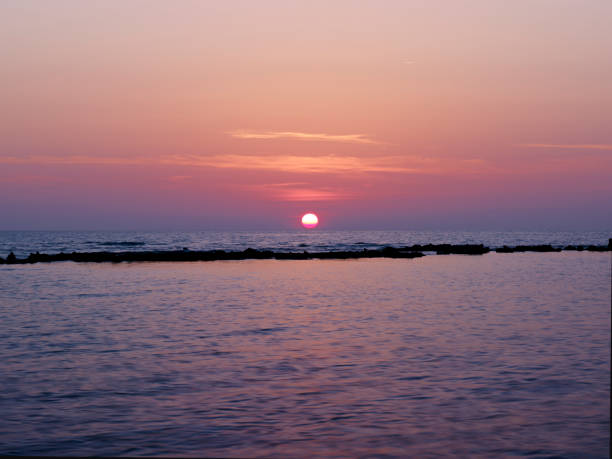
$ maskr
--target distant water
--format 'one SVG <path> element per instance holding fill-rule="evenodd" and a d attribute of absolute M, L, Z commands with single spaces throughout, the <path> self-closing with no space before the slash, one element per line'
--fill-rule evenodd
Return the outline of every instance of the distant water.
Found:
<path fill-rule="evenodd" d="M 130 456 L 280 457 L 285 458 L 454 457 L 609 458 L 610 398 L 610 253 L 540 253 L 430 256 L 411 260 L 294 261 L 256 260 L 225 262 L 94 264 L 67 263 L 0 266 L 0 454 Z M 224 240 L 227 248 L 280 243 L 271 236 L 166 236 L 149 233 L 78 233 L 53 237 L 25 235 L 18 247 L 49 251 L 107 247 L 104 242 L 145 242 L 142 248 L 210 247 Z M 526 242 L 603 242 L 538 236 L 456 237 L 392 233 L 363 233 L 349 243 L 480 242 L 491 244 Z M 286 235 L 286 248 L 304 238 Z M 325 243 L 348 244 L 339 234 Z"/>
<path fill-rule="evenodd" d="M 438 243 L 464 244 L 469 243 L 482 243 L 491 248 L 496 248 L 504 245 L 549 244 L 556 246 L 565 246 L 571 244 L 607 244 L 612 232 L 490 232 L 396 231 L 328 231 L 311 230 L 307 231 L 263 232 L 131 232 L 94 231 L 72 232 L 65 231 L 49 232 L 27 231 L 23 232 L 7 231 L 0 232 L 0 256 L 5 257 L 11 250 L 20 258 L 37 251 L 44 253 L 99 251 L 137 251 L 160 250 L 211 250 L 215 249 L 239 251 L 249 248 L 279 251 L 321 251 L 375 249 L 387 246 L 401 246 L 417 244 Z"/>

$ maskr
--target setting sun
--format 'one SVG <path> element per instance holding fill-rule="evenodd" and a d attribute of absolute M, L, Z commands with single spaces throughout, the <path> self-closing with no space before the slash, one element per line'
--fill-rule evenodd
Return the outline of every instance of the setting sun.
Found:
<path fill-rule="evenodd" d="M 318 225 L 318 217 L 313 213 L 307 213 L 302 217 L 301 222 L 304 227 L 309 229 L 314 228 Z"/>

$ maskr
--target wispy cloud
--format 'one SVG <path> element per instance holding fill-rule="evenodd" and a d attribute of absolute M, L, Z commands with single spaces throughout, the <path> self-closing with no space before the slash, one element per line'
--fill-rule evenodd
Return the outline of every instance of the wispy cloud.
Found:
<path fill-rule="evenodd" d="M 555 144 L 533 143 L 528 144 L 520 144 L 521 147 L 530 148 L 558 149 L 576 149 L 601 150 L 612 150 L 612 145 L 608 144 Z"/>
<path fill-rule="evenodd" d="M 74 155 L 55 156 L 41 155 L 35 155 L 31 156 L 18 157 L 14 156 L 0 156 L 0 164 L 47 164 L 70 165 L 141 165 L 156 162 L 142 157 L 130 157 L 130 158 L 115 156 L 96 156 Z"/>
<path fill-rule="evenodd" d="M 179 183 L 189 181 L 194 178 L 192 177 L 194 176 L 184 175 L 173 175 L 175 176 L 170 176 L 165 179 L 168 181 L 174 183 Z"/>
<path fill-rule="evenodd" d="M 73 182 L 69 178 L 50 175 L 44 175 L 26 174 L 8 175 L 4 176 L 0 173 L 0 182 L 5 184 L 7 183 L 23 185 L 36 185 L 40 186 L 41 184 L 48 185 L 63 185 Z"/>
<path fill-rule="evenodd" d="M 260 192 L 266 195 L 273 200 L 294 202 L 317 201 L 329 201 L 350 199 L 356 197 L 355 193 L 350 193 L 343 190 L 339 190 L 325 187 L 312 186 L 304 182 L 294 182 L 292 183 L 277 183 L 254 185 L 247 185 L 245 188 L 251 191 Z"/>
<path fill-rule="evenodd" d="M 418 168 L 411 168 L 400 166 L 401 157 L 371 157 L 367 158 L 344 156 L 255 155 L 172 155 L 160 157 L 132 157 L 68 155 L 66 156 L 38 156 L 18 157 L 0 156 L 0 163 L 9 164 L 43 164 L 78 165 L 155 165 L 208 167 L 238 169 L 263 169 L 290 172 L 317 173 L 371 172 L 418 172 Z"/>
<path fill-rule="evenodd" d="M 346 143 L 377 144 L 382 143 L 368 137 L 364 134 L 342 134 L 338 135 L 321 133 L 309 133 L 289 131 L 245 131 L 239 130 L 227 132 L 231 137 L 242 139 L 293 139 L 305 141 L 339 142 Z"/>
<path fill-rule="evenodd" d="M 174 166 L 252 170 L 265 170 L 292 173 L 321 174 L 376 173 L 442 174 L 464 172 L 482 172 L 487 166 L 480 160 L 443 161 L 439 159 L 414 156 L 341 156 L 257 155 L 177 155 L 155 157 L 136 156 L 132 157 L 68 155 L 64 156 L 30 156 L 26 157 L 0 156 L 0 164 L 65 165 L 137 166 Z M 188 180 L 188 175 L 177 176 L 173 180 Z"/>
<path fill-rule="evenodd" d="M 244 169 L 262 169 L 300 173 L 337 173 L 360 172 L 391 172 L 418 173 L 420 169 L 401 166 L 401 158 L 395 157 L 372 157 L 366 158 L 346 156 L 308 156 L 286 155 L 263 156 L 241 155 L 216 155 L 212 156 L 177 156 L 167 160 L 174 164 L 207 166 L 221 168 Z"/>
<path fill-rule="evenodd" d="M 278 196 L 278 200 L 293 202 L 302 202 L 307 201 L 311 202 L 326 201 L 342 200 L 351 198 L 353 195 L 346 193 L 341 193 L 333 191 L 305 189 L 295 189 L 291 190 L 287 190 Z"/>

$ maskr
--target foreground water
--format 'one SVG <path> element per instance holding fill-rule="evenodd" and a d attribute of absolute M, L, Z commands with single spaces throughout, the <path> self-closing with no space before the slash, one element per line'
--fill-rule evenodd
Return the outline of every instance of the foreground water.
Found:
<path fill-rule="evenodd" d="M 501 457 L 609 457 L 610 396 L 610 253 L 543 253 L 430 256 L 414 260 L 300 261 L 253 261 L 180 263 L 84 264 L 67 263 L 0 266 L 0 454 L 71 455 L 167 455 L 219 457 Z"/>
<path fill-rule="evenodd" d="M 0 231 L 0 256 L 5 257 L 12 251 L 20 259 L 38 251 L 44 253 L 105 251 L 116 252 L 120 251 L 179 250 L 186 248 L 193 250 L 219 250 L 241 251 L 250 247 L 258 250 L 287 251 L 355 251 L 365 249 L 378 249 L 388 246 L 398 247 L 416 244 L 482 244 L 493 249 L 504 246 L 550 244 L 557 247 L 572 245 L 607 245 L 612 232 L 506 232 L 484 231 L 475 232 L 415 231 L 325 231 L 313 230 L 270 232 L 227 232 L 205 231 L 200 232 L 74 231 Z"/>

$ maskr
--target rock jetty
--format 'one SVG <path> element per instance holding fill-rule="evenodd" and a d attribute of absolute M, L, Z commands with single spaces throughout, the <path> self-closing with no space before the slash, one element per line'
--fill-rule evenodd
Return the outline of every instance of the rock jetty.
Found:
<path fill-rule="evenodd" d="M 490 248 L 486 247 L 482 244 L 460 244 L 456 245 L 448 244 L 431 244 L 421 245 L 417 244 L 412 246 L 403 247 L 402 250 L 413 251 L 434 251 L 438 254 L 455 254 L 478 255 L 490 252 Z"/>
<path fill-rule="evenodd" d="M 415 258 L 424 256 L 422 252 L 410 251 L 390 247 L 386 247 L 380 250 L 344 251 L 316 252 L 284 252 L 262 251 L 250 248 L 243 251 L 228 251 L 219 250 L 203 251 L 191 251 L 187 250 L 175 251 L 110 252 L 79 252 L 52 254 L 33 253 L 23 259 L 18 259 L 13 255 L 4 260 L 0 257 L 0 263 L 11 264 L 20 264 L 46 262 L 71 261 L 78 262 L 148 262 L 207 261 L 230 260 L 265 259 L 290 260 L 319 259 L 347 259 L 370 258 Z"/>
<path fill-rule="evenodd" d="M 0 264 L 24 264 L 66 261 L 81 262 L 110 262 L 114 263 L 125 262 L 163 262 L 237 260 L 260 259 L 295 260 L 318 259 L 350 259 L 373 258 L 398 258 L 409 259 L 425 256 L 424 252 L 434 252 L 439 255 L 453 254 L 472 255 L 480 255 L 492 252 L 490 248 L 480 244 L 418 244 L 398 248 L 388 246 L 378 250 L 363 249 L 359 251 L 297 252 L 278 252 L 249 248 L 243 251 L 227 251 L 221 250 L 199 251 L 191 251 L 187 249 L 172 251 L 87 252 L 78 252 L 51 254 L 31 253 L 27 258 L 19 259 L 11 252 L 6 259 L 0 257 Z M 520 245 L 512 247 L 505 246 L 493 250 L 498 253 L 536 252 L 585 251 L 599 252 L 610 251 L 612 247 L 612 238 L 607 245 L 599 245 L 555 247 L 549 244 L 541 245 Z"/>

